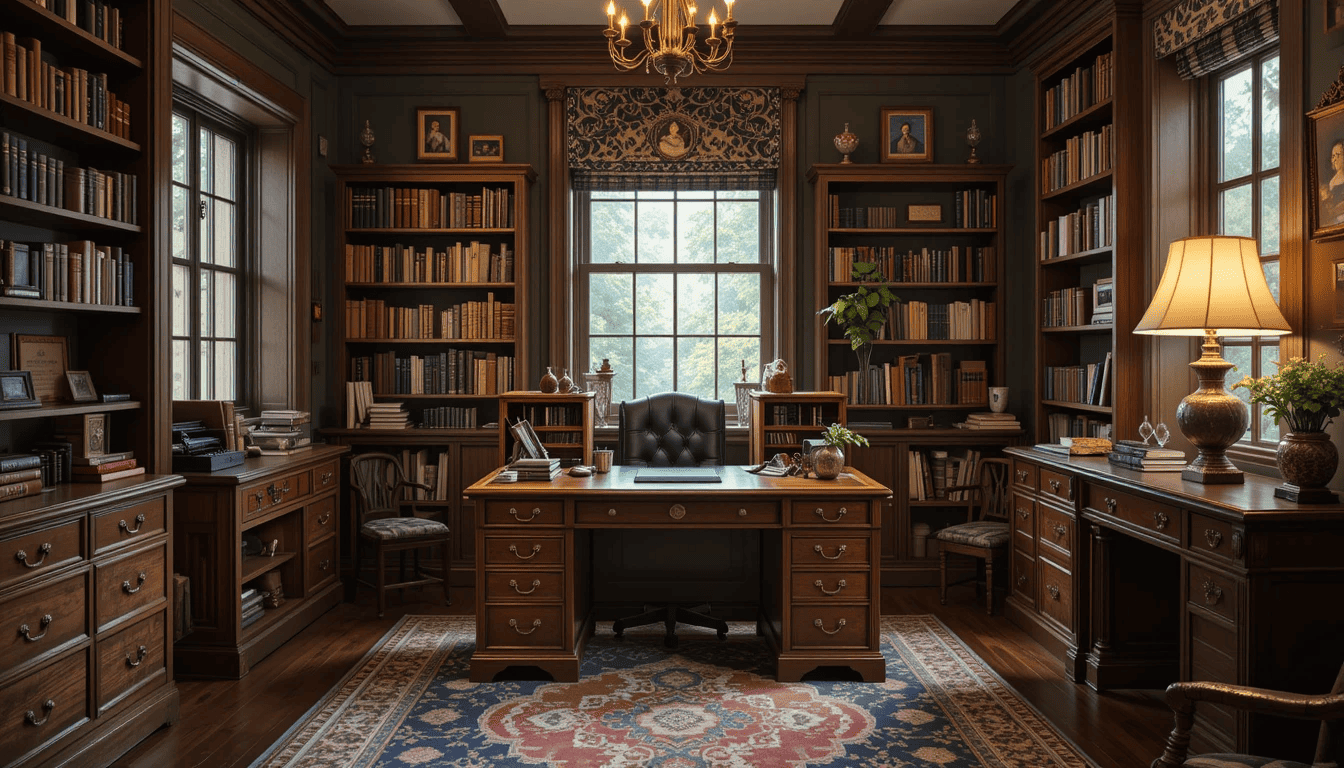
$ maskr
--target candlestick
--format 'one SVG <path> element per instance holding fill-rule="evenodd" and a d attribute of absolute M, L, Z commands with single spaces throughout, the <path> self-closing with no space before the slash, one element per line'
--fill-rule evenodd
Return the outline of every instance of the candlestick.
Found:
<path fill-rule="evenodd" d="M 606 9 L 606 13 L 608 18 L 608 30 L 614 29 L 615 14 L 616 10 L 614 3 L 609 1 Z"/>

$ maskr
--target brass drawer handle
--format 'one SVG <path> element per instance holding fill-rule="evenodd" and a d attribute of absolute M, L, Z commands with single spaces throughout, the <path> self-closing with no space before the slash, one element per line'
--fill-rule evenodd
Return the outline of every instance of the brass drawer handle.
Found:
<path fill-rule="evenodd" d="M 1206 578 L 1203 582 L 1203 588 L 1205 601 L 1206 605 L 1213 606 L 1218 604 L 1221 600 L 1223 596 L 1223 589 L 1215 584 L 1210 580 Z"/>
<path fill-rule="evenodd" d="M 617 510 L 614 508 L 609 508 L 607 512 L 608 516 L 611 517 L 615 517 L 617 514 Z"/>
<path fill-rule="evenodd" d="M 736 514 L 740 517 L 745 517 L 749 514 L 745 508 L 739 508 Z"/>
<path fill-rule="evenodd" d="M 263 491 L 258 491 L 254 494 L 254 498 L 258 507 L 260 507 L 264 504 L 265 494 Z"/>
<path fill-rule="evenodd" d="M 1029 473 L 1027 470 L 1016 470 L 1016 478 L 1018 483 L 1025 483 L 1028 477 Z"/>
<path fill-rule="evenodd" d="M 684 518 L 686 514 L 686 507 L 678 502 L 670 507 L 668 513 L 673 520 L 680 520 Z"/>
<path fill-rule="evenodd" d="M 128 667 L 134 668 L 140 666 L 147 656 L 148 654 L 148 648 L 143 645 L 139 645 L 136 657 L 133 659 L 131 655 L 127 653 L 126 660 Z"/>
<path fill-rule="evenodd" d="M 1016 511 L 1020 519 L 1025 520 L 1030 519 L 1030 512 L 1024 509 L 1018 508 Z"/>
<path fill-rule="evenodd" d="M 1028 582 L 1028 577 L 1024 574 L 1018 576 L 1016 582 L 1019 587 L 1023 586 Z"/>
<path fill-rule="evenodd" d="M 833 556 L 826 555 L 823 550 L 822 545 L 816 543 L 813 550 L 824 558 L 831 560 L 838 560 L 847 552 L 847 545 L 843 544 L 838 546 L 836 554 Z"/>
<path fill-rule="evenodd" d="M 324 572 L 329 570 L 332 564 L 332 560 L 330 558 L 326 558 L 319 562 L 319 570 L 324 571 Z"/>
<path fill-rule="evenodd" d="M 136 527 L 132 530 L 125 519 L 120 520 L 118 524 L 119 529 L 133 535 L 139 533 L 147 517 L 143 514 L 137 514 L 135 518 Z"/>
<path fill-rule="evenodd" d="M 333 513 L 329 511 L 317 519 L 317 523 L 320 525 L 325 525 L 329 522 L 331 518 Z"/>
<path fill-rule="evenodd" d="M 1209 548 L 1214 549 L 1218 548 L 1222 540 L 1222 532 L 1212 529 L 1205 529 L 1204 533 L 1206 542 Z"/>
<path fill-rule="evenodd" d="M 1159 510 L 1154 512 L 1154 518 L 1155 528 L 1158 530 L 1163 530 L 1166 528 L 1170 521 L 1169 515 Z"/>
<path fill-rule="evenodd" d="M 1058 494 L 1061 484 L 1060 480 L 1054 479 L 1050 479 L 1048 482 L 1049 487 L 1053 493 Z"/>
<path fill-rule="evenodd" d="M 40 720 L 37 719 L 36 713 L 32 710 L 27 710 L 24 719 L 25 723 L 32 726 L 42 726 L 47 722 L 56 705 L 54 700 L 48 699 L 43 703 L 42 707 L 46 715 Z"/>
<path fill-rule="evenodd" d="M 48 628 L 54 619 L 50 614 L 42 615 L 39 626 L 42 631 L 40 635 L 31 635 L 31 631 L 29 625 L 25 623 L 20 626 L 19 632 L 23 637 L 26 642 L 36 642 L 45 637 Z"/>
<path fill-rule="evenodd" d="M 325 485 L 330 483 L 333 477 L 333 472 L 328 471 L 323 473 L 320 477 L 320 484 Z"/>
<path fill-rule="evenodd" d="M 1061 592 L 1057 585 L 1049 584 L 1046 588 L 1052 599 L 1059 601 Z"/>
<path fill-rule="evenodd" d="M 289 481 L 287 479 L 283 486 L 278 487 L 274 482 L 266 489 L 271 498 L 272 504 L 276 504 L 280 503 L 284 495 L 290 491 Z"/>
<path fill-rule="evenodd" d="M 52 544 L 48 543 L 44 543 L 39 546 L 38 551 L 42 558 L 32 563 L 27 562 L 27 553 L 23 550 L 16 551 L 16 559 L 27 568 L 37 568 L 44 564 L 46 558 L 50 553 L 52 549 Z"/>
<path fill-rule="evenodd" d="M 133 589 L 129 580 L 123 582 L 122 589 L 126 594 L 134 594 L 140 591 L 147 579 L 147 573 L 143 571 L 139 573 L 136 586 Z"/>
<path fill-rule="evenodd" d="M 1052 528 L 1057 537 L 1062 538 L 1068 533 L 1068 528 L 1064 525 L 1060 523 L 1053 523 Z"/>
<path fill-rule="evenodd" d="M 524 591 L 519 588 L 516 580 L 510 578 L 509 586 L 513 588 L 515 592 L 521 595 L 529 595 L 535 592 L 541 583 L 539 579 L 534 579 L 531 584 L 531 589 Z"/>
<path fill-rule="evenodd" d="M 517 509 L 513 507 L 509 507 L 509 512 L 515 519 L 517 521 L 521 523 L 525 523 L 529 522 L 537 517 L 542 513 L 539 507 L 535 508 L 531 511 L 531 516 L 525 519 L 520 517 Z"/>
<path fill-rule="evenodd" d="M 836 627 L 834 630 L 828 630 L 824 628 L 822 619 L 819 618 L 814 620 L 813 625 L 824 633 L 830 635 L 834 635 L 841 631 L 846 625 L 846 620 L 843 618 L 838 619 Z"/>
<path fill-rule="evenodd" d="M 516 545 L 511 544 L 507 549 L 520 559 L 524 560 L 531 559 L 537 555 L 541 550 L 541 544 L 534 544 L 532 548 L 532 553 L 526 556 L 519 554 Z"/>
<path fill-rule="evenodd" d="M 837 581 L 837 588 L 833 591 L 829 591 L 824 588 L 823 583 L 821 579 L 816 579 L 813 584 L 823 593 L 829 596 L 832 596 L 837 594 L 847 586 L 847 580 L 842 578 Z"/>
<path fill-rule="evenodd" d="M 1233 557 L 1239 559 L 1242 557 L 1244 546 L 1244 537 L 1240 531 L 1234 531 L 1232 534 L 1231 545 Z"/>
<path fill-rule="evenodd" d="M 1104 497 L 1104 502 L 1108 513 L 1114 515 L 1118 504 L 1117 499 L 1109 497 Z"/>
<path fill-rule="evenodd" d="M 838 522 L 847 514 L 847 507 L 841 507 L 837 512 L 837 516 L 834 518 L 826 518 L 824 509 L 819 507 L 814 510 L 815 514 L 825 522 L 830 523 Z"/>
<path fill-rule="evenodd" d="M 509 621 L 509 626 L 514 629 L 514 631 L 521 635 L 529 635 L 536 631 L 536 629 L 540 627 L 543 622 L 539 619 L 535 619 L 532 624 L 532 628 L 526 631 L 519 629 L 517 620 L 511 618 Z"/>

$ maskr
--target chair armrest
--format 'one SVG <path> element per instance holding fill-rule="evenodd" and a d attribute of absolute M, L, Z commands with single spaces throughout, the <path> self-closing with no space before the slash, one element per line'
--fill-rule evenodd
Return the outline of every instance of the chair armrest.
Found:
<path fill-rule="evenodd" d="M 1176 682 L 1167 687 L 1165 699 L 1172 710 L 1177 712 L 1193 707 L 1195 702 L 1205 702 L 1223 705 L 1249 712 L 1304 719 L 1330 720 L 1344 717 L 1344 694 L 1300 694 L 1229 684 L 1209 682 Z"/>
<path fill-rule="evenodd" d="M 391 491 L 393 498 L 397 499 L 399 504 L 408 504 L 414 512 L 418 503 L 430 500 L 428 499 L 416 499 L 413 494 L 411 498 L 401 498 L 401 492 L 403 488 L 419 489 L 425 491 L 427 495 L 433 495 L 433 489 L 426 484 L 410 481 L 400 481 Z"/>
<path fill-rule="evenodd" d="M 981 490 L 981 486 L 978 484 L 974 485 L 959 485 L 949 486 L 944 489 L 948 492 L 959 491 L 975 491 L 977 492 Z"/>

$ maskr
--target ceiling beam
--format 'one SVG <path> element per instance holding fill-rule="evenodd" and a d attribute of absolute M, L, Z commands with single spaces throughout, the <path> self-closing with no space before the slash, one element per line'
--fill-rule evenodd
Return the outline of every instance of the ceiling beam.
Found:
<path fill-rule="evenodd" d="M 481 39 L 496 39 L 504 37 L 508 28 L 507 20 L 496 0 L 446 0 L 461 21 L 466 33 L 469 37 Z"/>
<path fill-rule="evenodd" d="M 867 37 L 875 31 L 891 4 L 892 0 L 844 0 L 834 20 L 832 27 L 836 36 L 843 38 Z"/>

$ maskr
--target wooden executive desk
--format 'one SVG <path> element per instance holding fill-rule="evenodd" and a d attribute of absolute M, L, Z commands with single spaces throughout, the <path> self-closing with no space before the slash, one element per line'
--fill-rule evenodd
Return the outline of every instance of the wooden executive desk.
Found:
<path fill-rule="evenodd" d="M 850 666 L 866 681 L 884 681 L 885 667 L 879 644 L 879 543 L 882 503 L 892 491 L 852 468 L 836 480 L 760 477 L 737 466 L 721 467 L 722 484 L 633 483 L 636 467 L 615 466 L 610 473 L 580 479 L 564 474 L 550 482 L 491 483 L 493 472 L 463 492 L 482 501 L 476 505 L 476 607 L 477 649 L 471 662 L 471 680 L 484 683 L 510 665 L 538 666 L 559 681 L 577 681 L 583 647 L 595 628 L 591 607 L 590 528 L 684 529 L 762 528 L 762 584 L 758 628 L 777 655 L 777 679 L 792 682 L 818 666 Z"/>

